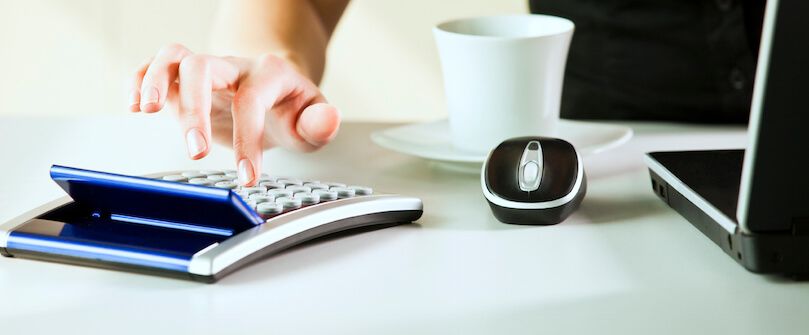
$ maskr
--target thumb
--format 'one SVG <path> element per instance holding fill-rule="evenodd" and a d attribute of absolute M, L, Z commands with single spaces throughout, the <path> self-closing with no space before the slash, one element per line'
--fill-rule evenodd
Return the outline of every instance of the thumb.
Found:
<path fill-rule="evenodd" d="M 297 121 L 296 130 L 300 137 L 313 146 L 312 150 L 317 149 L 330 142 L 337 134 L 341 120 L 340 112 L 332 105 L 325 103 L 316 103 L 305 108 L 301 113 Z"/>

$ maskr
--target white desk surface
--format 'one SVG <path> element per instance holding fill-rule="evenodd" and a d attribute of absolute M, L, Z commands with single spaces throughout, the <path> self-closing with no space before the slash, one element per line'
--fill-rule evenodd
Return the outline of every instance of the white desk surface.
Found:
<path fill-rule="evenodd" d="M 809 334 L 809 284 L 750 274 L 652 194 L 641 154 L 650 150 L 744 147 L 746 138 L 743 128 L 660 125 L 636 125 L 636 135 L 628 144 L 613 151 L 584 158 L 590 185 L 581 209 L 566 222 L 552 227 L 505 226 L 494 219 L 480 192 L 478 176 L 445 172 L 428 162 L 379 148 L 369 141 L 369 132 L 392 125 L 347 123 L 334 143 L 314 155 L 272 150 L 265 158 L 267 172 L 371 185 L 380 190 L 422 197 L 426 213 L 418 223 L 308 244 L 262 260 L 232 274 L 213 285 L 120 272 L 10 258 L 0 258 L 0 334 L 68 333 L 99 334 L 159 333 L 202 334 L 298 333 L 303 334 L 419 334 L 423 333 L 488 334 L 548 333 Z M 60 119 L 0 118 L 0 222 L 63 194 L 47 175 L 52 163 L 131 174 L 190 168 L 226 168 L 233 165 L 231 150 L 217 146 L 210 157 L 198 162 L 187 161 L 180 131 L 169 114 Z"/>

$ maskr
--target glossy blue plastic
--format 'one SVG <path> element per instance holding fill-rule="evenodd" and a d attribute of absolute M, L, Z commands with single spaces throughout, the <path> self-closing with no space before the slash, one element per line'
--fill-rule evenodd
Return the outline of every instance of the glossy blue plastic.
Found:
<path fill-rule="evenodd" d="M 13 253 L 18 250 L 60 257 L 87 259 L 102 263 L 115 263 L 181 272 L 187 272 L 189 263 L 194 254 L 237 233 L 263 223 L 263 219 L 245 204 L 241 198 L 229 190 L 79 169 L 54 165 L 50 172 L 52 179 L 70 195 L 74 201 L 43 214 L 25 223 L 9 234 L 7 248 Z"/>
<path fill-rule="evenodd" d="M 218 235 L 228 236 L 251 228 L 264 222 L 262 218 L 246 204 L 240 197 L 229 190 L 139 177 L 121 175 L 54 165 L 50 171 L 51 178 L 70 195 L 77 204 L 91 212 L 98 218 L 111 218 L 135 224 L 149 225 L 173 229 L 186 230 Z"/>
<path fill-rule="evenodd" d="M 7 248 L 12 251 L 22 250 L 54 255 L 81 258 L 113 263 L 119 263 L 185 272 L 194 254 L 215 243 L 223 241 L 228 237 L 194 232 L 111 220 L 90 215 L 76 203 L 71 203 L 30 221 L 10 233 Z"/>

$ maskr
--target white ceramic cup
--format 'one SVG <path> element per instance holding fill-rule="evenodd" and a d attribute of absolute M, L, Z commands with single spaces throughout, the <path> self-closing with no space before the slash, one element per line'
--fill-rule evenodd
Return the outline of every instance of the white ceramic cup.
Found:
<path fill-rule="evenodd" d="M 453 20 L 439 24 L 433 30 L 441 60 L 452 142 L 457 149 L 473 152 L 487 152 L 505 139 L 518 136 L 554 136 L 559 117 L 562 86 L 569 45 L 575 26 L 570 20 L 550 15 L 520 15 L 492 16 Z"/>

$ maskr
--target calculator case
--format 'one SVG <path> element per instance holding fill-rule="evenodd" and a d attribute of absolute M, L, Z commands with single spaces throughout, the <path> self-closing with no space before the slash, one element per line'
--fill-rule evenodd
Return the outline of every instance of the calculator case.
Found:
<path fill-rule="evenodd" d="M 325 202 L 284 213 L 265 221 L 237 195 L 230 190 L 158 180 L 147 177 L 134 177 L 53 165 L 50 176 L 69 195 L 30 211 L 0 226 L 0 253 L 5 256 L 27 258 L 181 278 L 210 283 L 250 261 L 312 239 L 337 232 L 367 226 L 384 226 L 415 221 L 422 215 L 422 201 L 417 198 L 385 194 L 362 196 Z M 169 172 L 151 176 L 173 174 Z"/>

